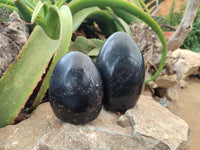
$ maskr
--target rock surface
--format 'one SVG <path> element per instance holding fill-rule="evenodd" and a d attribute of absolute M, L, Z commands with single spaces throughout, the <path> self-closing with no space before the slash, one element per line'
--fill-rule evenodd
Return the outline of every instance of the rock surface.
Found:
<path fill-rule="evenodd" d="M 171 100 L 174 101 L 178 100 L 180 95 L 180 92 L 181 88 L 179 84 L 176 85 L 172 87 L 169 87 L 166 91 L 166 97 Z"/>
<path fill-rule="evenodd" d="M 155 79 L 155 81 L 158 86 L 159 87 L 163 88 L 167 88 L 175 86 L 177 83 L 177 78 L 176 74 L 172 74 L 174 75 L 166 75 L 160 76 Z"/>
<path fill-rule="evenodd" d="M 200 53 L 197 53 L 190 50 L 180 49 L 178 49 L 172 52 L 170 50 L 167 55 L 166 64 L 165 62 L 165 67 L 160 74 L 161 75 L 154 80 L 155 81 L 149 82 L 149 84 L 153 89 L 157 89 L 157 92 L 162 98 L 165 97 L 169 100 L 175 101 L 179 99 L 180 93 L 181 88 L 186 88 L 188 84 L 184 81 L 190 76 L 195 75 L 200 76 Z M 155 59 L 154 62 L 155 65 L 155 61 L 159 62 L 159 59 Z"/>
<path fill-rule="evenodd" d="M 188 149 L 189 141 L 189 134 L 190 130 L 188 125 L 184 121 L 156 102 L 151 97 L 145 96 L 141 96 L 139 101 L 135 108 L 129 110 L 119 118 L 117 114 L 112 113 L 102 110 L 97 119 L 85 125 L 74 125 L 62 122 L 56 118 L 51 109 L 49 103 L 42 104 L 34 111 L 29 119 L 25 120 L 18 124 L 5 127 L 0 129 L 0 150 L 69 150 L 73 149 L 80 150 L 91 150 L 95 149 L 100 150 L 124 150 L 122 149 L 137 150 L 184 150 Z"/>
<path fill-rule="evenodd" d="M 27 27 L 23 22 L 19 20 L 19 15 L 14 11 L 9 17 L 9 21 L 6 23 L 4 23 L 0 21 L 0 77 L 1 77 L 8 67 L 15 59 L 22 47 L 24 45 L 27 40 L 29 36 L 28 28 Z"/>
<path fill-rule="evenodd" d="M 195 75 L 200 75 L 200 53 L 194 52 L 189 50 L 181 49 L 177 49 L 177 50 L 173 52 L 172 56 L 178 58 L 178 57 L 184 59 L 182 60 L 186 61 L 181 63 L 175 67 L 181 69 L 181 66 L 183 66 L 185 62 L 185 66 L 185 67 L 183 71 L 183 75 L 182 78 L 184 79 L 188 77 L 188 76 Z M 179 72 L 181 72 L 180 70 Z"/>

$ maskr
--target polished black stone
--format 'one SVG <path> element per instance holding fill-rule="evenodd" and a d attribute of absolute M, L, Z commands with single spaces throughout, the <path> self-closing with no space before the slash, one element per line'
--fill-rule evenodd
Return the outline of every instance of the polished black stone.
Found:
<path fill-rule="evenodd" d="M 75 124 L 84 124 L 95 119 L 98 115 L 102 107 L 103 91 L 103 86 L 100 74 L 92 60 L 86 55 L 82 53 L 78 52 L 71 52 L 63 56 L 60 60 L 55 67 L 51 77 L 49 91 L 50 99 L 50 103 L 53 110 L 55 114 L 59 119 L 63 121 L 68 122 Z"/>
<path fill-rule="evenodd" d="M 128 109 L 132 108 L 136 104 L 141 93 L 144 81 L 145 71 L 144 62 L 143 57 L 140 50 L 134 40 L 127 34 L 123 32 L 116 32 L 109 37 L 106 41 L 101 50 L 98 56 L 96 64 L 98 69 L 100 72 L 103 81 L 104 87 L 104 97 L 103 102 L 105 109 L 115 112 L 124 112 Z"/>

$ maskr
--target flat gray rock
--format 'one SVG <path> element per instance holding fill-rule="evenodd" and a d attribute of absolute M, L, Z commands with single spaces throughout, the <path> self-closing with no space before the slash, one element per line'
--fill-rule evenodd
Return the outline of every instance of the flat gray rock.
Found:
<path fill-rule="evenodd" d="M 170 111 L 154 101 L 151 97 L 145 96 L 141 96 L 137 106 L 133 109 L 128 110 L 125 114 L 119 117 L 117 114 L 108 112 L 103 109 L 97 119 L 85 125 L 73 125 L 68 123 L 64 123 L 55 117 L 52 111 L 49 103 L 43 103 L 32 113 L 30 118 L 16 125 L 11 125 L 0 129 L 0 150 L 73 150 L 144 150 L 184 150 L 188 149 L 189 143 L 189 134 L 190 130 L 188 125 L 181 119 L 170 112 Z"/>

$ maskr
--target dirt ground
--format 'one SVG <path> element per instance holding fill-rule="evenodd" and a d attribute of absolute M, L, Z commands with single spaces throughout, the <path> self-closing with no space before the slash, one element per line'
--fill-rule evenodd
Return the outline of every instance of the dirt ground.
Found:
<path fill-rule="evenodd" d="M 199 144 L 200 142 L 200 118 L 200 92 L 200 79 L 198 79 L 194 78 L 196 79 L 191 79 L 187 81 L 188 84 L 186 89 L 181 90 L 180 94 L 180 98 L 177 102 L 178 108 L 179 106 L 179 111 L 180 117 L 186 121 L 189 125 L 191 129 L 191 135 L 190 150 L 199 150 L 200 148 Z"/>
<path fill-rule="evenodd" d="M 165 16 L 168 14 L 172 4 L 173 0 L 164 0 L 164 2 L 162 3 L 158 12 L 157 15 L 159 14 Z M 183 1 L 187 2 L 187 0 L 175 0 L 176 9 L 174 10 L 179 10 L 180 6 L 181 6 L 182 2 Z"/>

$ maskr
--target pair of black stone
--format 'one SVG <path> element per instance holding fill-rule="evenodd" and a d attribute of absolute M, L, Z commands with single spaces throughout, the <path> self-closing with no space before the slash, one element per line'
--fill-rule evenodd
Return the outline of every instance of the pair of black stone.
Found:
<path fill-rule="evenodd" d="M 50 99 L 50 103 L 55 114 L 61 120 L 75 124 L 84 124 L 95 119 L 100 112 L 103 104 L 105 109 L 114 112 L 120 112 L 124 113 L 127 109 L 134 107 L 137 102 L 141 92 L 144 80 L 145 70 L 143 57 L 140 50 L 135 42 L 128 34 L 121 32 L 116 32 L 107 39 L 100 52 L 97 59 L 96 64 L 85 54 L 78 52 L 71 52 L 62 57 L 56 66 L 52 74 L 51 78 L 49 91 Z"/>

